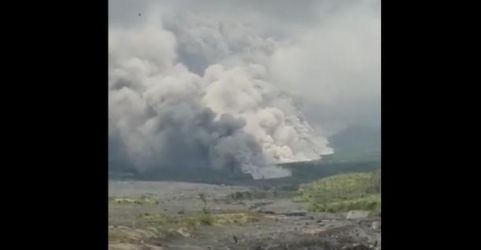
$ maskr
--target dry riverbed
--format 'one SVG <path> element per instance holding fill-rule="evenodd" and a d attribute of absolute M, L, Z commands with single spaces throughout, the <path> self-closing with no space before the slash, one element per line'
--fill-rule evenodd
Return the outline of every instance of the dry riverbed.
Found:
<path fill-rule="evenodd" d="M 380 217 L 366 216 L 363 212 L 346 214 L 314 213 L 307 211 L 306 204 L 293 201 L 292 193 L 272 190 L 263 190 L 246 187 L 202 184 L 196 183 L 168 182 L 110 181 L 109 186 L 109 250 L 154 249 L 174 250 L 203 249 L 219 250 L 232 249 L 272 250 L 285 249 L 380 249 Z"/>

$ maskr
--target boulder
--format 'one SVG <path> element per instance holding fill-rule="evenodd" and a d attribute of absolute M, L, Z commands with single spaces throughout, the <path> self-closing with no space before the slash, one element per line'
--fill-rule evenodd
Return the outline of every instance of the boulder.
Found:
<path fill-rule="evenodd" d="M 188 238 L 191 237 L 191 234 L 188 232 L 183 228 L 180 228 L 176 230 L 176 232 L 184 237 Z"/>
<path fill-rule="evenodd" d="M 368 217 L 370 213 L 369 211 L 357 210 L 351 210 L 353 211 L 349 211 L 346 216 L 346 219 L 361 219 L 366 218 Z"/>

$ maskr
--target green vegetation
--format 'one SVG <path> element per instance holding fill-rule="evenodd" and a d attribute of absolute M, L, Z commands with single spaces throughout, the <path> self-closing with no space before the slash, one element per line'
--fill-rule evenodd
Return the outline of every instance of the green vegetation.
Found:
<path fill-rule="evenodd" d="M 326 203 L 313 203 L 312 210 L 316 211 L 331 212 L 346 212 L 352 210 L 364 210 L 371 211 L 375 214 L 380 214 L 380 195 L 371 195 L 362 198 Z"/>
<path fill-rule="evenodd" d="M 109 198 L 113 203 L 120 204 L 141 205 L 148 204 L 159 204 L 159 200 L 154 197 L 150 195 L 142 195 L 142 196 L 138 198 L 116 197 Z"/>
<path fill-rule="evenodd" d="M 198 225 L 199 224 L 202 225 L 209 225 L 209 226 L 214 224 L 215 220 L 214 216 L 213 216 L 208 212 L 207 212 L 204 210 L 201 214 L 196 217 L 192 218 L 195 219 L 192 221 L 198 221 Z M 197 224 L 197 223 L 194 223 L 194 225 Z"/>
<path fill-rule="evenodd" d="M 380 213 L 381 201 L 380 190 L 381 192 L 380 174 L 380 170 L 367 173 L 356 173 L 336 175 L 329 177 L 301 186 L 299 190 L 300 195 L 296 200 L 308 202 L 313 211 L 326 212 L 345 212 L 351 210 L 368 210 L 376 213 Z"/>

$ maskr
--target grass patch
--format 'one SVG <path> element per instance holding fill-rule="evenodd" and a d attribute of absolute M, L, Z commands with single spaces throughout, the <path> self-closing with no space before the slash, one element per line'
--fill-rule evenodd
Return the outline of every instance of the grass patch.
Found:
<path fill-rule="evenodd" d="M 295 198 L 295 201 L 309 202 L 311 210 L 321 212 L 343 212 L 351 210 L 367 210 L 376 213 L 380 213 L 381 201 L 380 193 L 381 189 L 380 184 L 380 170 L 367 173 L 355 173 L 338 175 L 325 178 L 308 184 L 302 185 L 299 190 L 299 196 Z"/>
<path fill-rule="evenodd" d="M 110 198 L 110 201 L 117 204 L 136 205 L 143 205 L 148 204 L 155 205 L 159 204 L 159 200 L 154 197 L 155 196 L 149 195 L 143 195 L 140 197 L 114 197 Z"/>
<path fill-rule="evenodd" d="M 355 199 L 346 200 L 333 202 L 319 203 L 312 203 L 310 207 L 312 211 L 323 212 L 347 212 L 351 210 L 365 210 L 373 212 L 373 214 L 379 214 L 380 210 L 381 202 L 380 195 L 371 195 L 366 197 Z"/>
<path fill-rule="evenodd" d="M 201 213 L 183 218 L 182 217 L 181 222 L 183 219 L 183 223 L 185 223 L 189 226 L 207 225 L 210 226 L 214 224 L 215 222 L 215 217 L 211 214 L 208 212 L 201 212 Z"/>

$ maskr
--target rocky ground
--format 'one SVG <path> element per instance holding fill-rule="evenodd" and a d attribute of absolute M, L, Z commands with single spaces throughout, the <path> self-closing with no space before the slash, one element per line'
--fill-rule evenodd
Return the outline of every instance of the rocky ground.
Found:
<path fill-rule="evenodd" d="M 229 249 L 275 250 L 282 249 L 380 249 L 381 237 L 380 218 L 371 216 L 361 211 L 334 214 L 308 212 L 306 204 L 295 202 L 291 193 L 286 191 L 264 190 L 238 186 L 230 186 L 175 182 L 139 182 L 111 181 L 109 185 L 109 250 L 144 249 L 171 249 L 175 250 L 202 249 L 220 250 Z"/>

